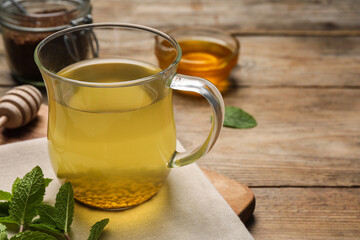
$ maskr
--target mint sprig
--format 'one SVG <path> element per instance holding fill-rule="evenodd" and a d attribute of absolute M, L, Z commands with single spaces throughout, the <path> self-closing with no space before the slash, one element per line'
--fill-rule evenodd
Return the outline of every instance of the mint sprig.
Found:
<path fill-rule="evenodd" d="M 23 179 L 21 179 L 16 188 L 14 192 L 13 197 L 10 204 L 9 211 L 10 216 L 18 222 L 20 226 L 20 232 L 22 232 L 25 224 L 30 222 L 36 215 L 36 208 L 43 200 L 45 192 L 44 177 L 42 171 L 37 165 L 35 168 L 25 175 Z"/>
<path fill-rule="evenodd" d="M 89 240 L 97 240 L 101 234 L 106 225 L 109 223 L 109 219 L 104 219 L 100 221 L 99 221 L 93 225 L 90 231 L 90 235 L 88 239 Z"/>
<path fill-rule="evenodd" d="M 11 216 L 4 216 L 6 217 L 1 217 L 0 219 L 0 223 L 13 224 L 17 224 L 18 226 L 19 222 Z"/>
<path fill-rule="evenodd" d="M 55 207 L 42 202 L 45 194 L 45 189 L 50 183 L 52 179 L 45 178 L 40 167 L 37 166 L 22 178 L 16 178 L 13 184 L 11 193 L 0 190 L 0 240 L 8 240 L 5 224 L 19 225 L 19 232 L 9 240 L 58 240 L 53 235 L 70 240 L 69 234 L 71 225 L 73 220 L 74 210 L 74 204 L 73 191 L 71 183 L 66 183 L 60 187 L 59 191 L 56 197 Z M 101 233 L 109 221 L 109 219 L 104 219 L 94 224 L 95 225 L 91 228 L 89 240 L 98 239 Z M 35 229 L 39 231 L 31 231 Z"/>
<path fill-rule="evenodd" d="M 252 128 L 258 125 L 255 119 L 255 118 L 248 113 L 239 108 L 232 106 L 226 106 L 225 109 L 225 116 L 223 125 L 224 127 L 237 128 L 243 129 L 248 128 Z"/>
<path fill-rule="evenodd" d="M 8 192 L 0 190 L 0 200 L 10 201 L 12 197 L 12 194 Z"/>
<path fill-rule="evenodd" d="M 40 204 L 37 209 L 37 213 L 39 216 L 39 218 L 33 221 L 29 224 L 30 227 L 47 232 L 50 232 L 56 234 L 63 234 L 62 230 L 57 228 L 56 224 L 57 220 L 57 215 L 55 207 L 45 204 Z"/>
<path fill-rule="evenodd" d="M 31 222 L 34 224 L 40 224 L 45 223 L 50 226 L 54 228 L 56 228 L 57 216 L 56 210 L 53 206 L 45 204 L 42 204 L 38 206 L 37 210 L 38 216 L 39 214 L 39 219 L 36 219 L 38 220 Z"/>
<path fill-rule="evenodd" d="M 73 190 L 71 185 L 72 184 L 68 182 L 61 186 L 61 187 L 56 197 L 55 209 L 56 215 L 54 217 L 56 221 L 56 225 L 59 229 L 63 230 L 66 235 L 67 235 L 70 230 L 70 226 L 73 220 L 74 206 Z"/>
<path fill-rule="evenodd" d="M 6 226 L 0 223 L 0 240 L 8 240 L 7 235 L 6 229 L 7 230 Z"/>
<path fill-rule="evenodd" d="M 56 238 L 45 233 L 40 232 L 36 231 L 25 231 L 27 232 L 20 233 L 16 235 L 9 239 L 12 240 L 56 240 Z"/>
<path fill-rule="evenodd" d="M 9 212 L 9 203 L 8 201 L 6 202 L 0 202 L 0 218 L 3 217 L 5 217 L 9 215 L 8 210 Z"/>
<path fill-rule="evenodd" d="M 46 233 L 50 233 L 56 235 L 63 236 L 63 232 L 55 227 L 55 226 L 50 225 L 47 223 L 36 222 L 29 223 L 29 227 L 32 229 L 40 230 L 46 232 Z"/>
<path fill-rule="evenodd" d="M 49 186 L 49 185 L 52 181 L 52 179 L 48 178 L 44 178 L 44 182 L 45 188 Z"/>
<path fill-rule="evenodd" d="M 13 183 L 12 187 L 12 191 L 11 192 L 13 193 L 11 193 L 13 196 L 17 188 L 20 183 L 21 180 L 18 176 Z"/>

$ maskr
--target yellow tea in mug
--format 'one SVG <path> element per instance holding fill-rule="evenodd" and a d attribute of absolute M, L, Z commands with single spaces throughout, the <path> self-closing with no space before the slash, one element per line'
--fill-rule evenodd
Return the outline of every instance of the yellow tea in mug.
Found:
<path fill-rule="evenodd" d="M 108 88 L 82 87 L 74 87 L 62 90 L 63 94 L 57 99 L 50 98 L 49 121 L 48 129 L 49 151 L 53 167 L 59 179 L 69 181 L 73 184 L 75 198 L 85 204 L 95 207 L 106 209 L 118 209 L 130 207 L 143 202 L 157 193 L 169 172 L 167 165 L 175 151 L 176 139 L 172 107 L 171 91 L 164 91 L 163 96 L 157 96 L 156 85 L 152 87 L 141 85 L 129 87 L 114 87 Z M 93 82 L 117 82 L 128 81 L 143 78 L 161 72 L 160 68 L 141 62 L 122 59 L 93 59 L 79 62 L 69 66 L 57 73 L 60 76 L 80 81 Z"/>

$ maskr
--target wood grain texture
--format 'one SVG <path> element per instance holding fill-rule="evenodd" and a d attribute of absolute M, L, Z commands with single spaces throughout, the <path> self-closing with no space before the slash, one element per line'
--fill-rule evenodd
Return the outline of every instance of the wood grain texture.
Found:
<path fill-rule="evenodd" d="M 199 162 L 201 166 L 221 174 L 250 186 L 360 186 L 360 89 L 258 88 L 241 88 L 225 96 L 225 105 L 232 105 L 241 108 L 255 116 L 258 122 L 258 126 L 252 129 L 243 130 L 224 128 L 216 144 L 207 157 Z M 187 149 L 194 148 L 204 139 L 210 127 L 210 110 L 207 103 L 201 99 L 195 99 L 176 94 L 175 101 L 175 112 L 178 136 Z"/>
<path fill-rule="evenodd" d="M 245 185 L 240 183 L 218 174 L 214 172 L 203 169 L 202 170 L 204 173 L 212 183 L 214 186 L 223 197 L 233 210 L 240 218 L 244 223 L 248 221 L 252 216 L 255 208 L 255 197 L 252 191 Z"/>
<path fill-rule="evenodd" d="M 359 30 L 360 24 L 360 7 L 356 0 L 329 1 L 305 0 L 300 1 L 294 0 L 278 0 L 274 1 L 262 0 L 223 0 L 219 1 L 209 0 L 185 0 L 181 1 L 175 0 L 124 0 L 120 1 L 116 0 L 98 0 L 92 2 L 94 9 L 94 20 L 98 22 L 109 21 L 128 22 L 147 25 L 158 28 L 164 29 L 175 26 L 194 25 L 202 25 L 219 27 L 228 29 L 234 32 L 244 30 L 261 29 L 277 29 L 294 30 L 298 29 L 329 30 L 345 29 L 354 30 Z"/>
<path fill-rule="evenodd" d="M 233 81 L 239 86 L 300 86 L 315 87 L 319 86 L 324 87 L 360 87 L 360 69 L 359 65 L 360 59 L 360 37 L 253 37 L 237 37 L 241 44 L 239 60 L 239 64 L 233 71 L 231 76 Z"/>
<path fill-rule="evenodd" d="M 254 218 L 246 225 L 255 239 L 262 240 L 300 240 L 298 239 L 325 240 L 333 239 L 340 240 L 352 240 L 359 239 L 360 233 L 360 188 L 255 188 L 253 190 L 257 198 L 257 206 L 254 214 Z"/>
<path fill-rule="evenodd" d="M 9 143 L 27 140 L 36 138 L 45 137 L 47 133 L 47 115 L 48 109 L 46 105 L 42 104 L 40 107 L 37 117 L 32 121 L 28 124 L 23 127 L 18 128 L 14 129 L 10 129 L 0 128 L 0 145 L 4 144 Z"/>
<path fill-rule="evenodd" d="M 293 37 L 353 37 L 360 36 L 360 30 L 308 30 L 304 29 L 306 30 L 241 30 L 231 34 L 234 36 L 263 36 L 263 37 L 267 36 L 284 37 L 282 36 Z"/>

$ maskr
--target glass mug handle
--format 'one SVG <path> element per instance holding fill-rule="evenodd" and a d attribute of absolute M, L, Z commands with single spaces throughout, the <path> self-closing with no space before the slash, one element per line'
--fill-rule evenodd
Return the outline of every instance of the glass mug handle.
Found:
<path fill-rule="evenodd" d="M 200 94 L 207 99 L 212 109 L 212 114 L 211 129 L 209 134 L 206 140 L 199 146 L 195 149 L 183 152 L 175 152 L 172 158 L 169 163 L 169 167 L 173 168 L 183 166 L 194 162 L 198 160 L 206 154 L 212 148 L 216 141 L 218 137 L 223 124 L 225 108 L 221 93 L 219 91 L 211 82 L 202 78 L 184 75 L 180 74 L 176 74 L 172 79 L 170 83 L 170 88 L 177 90 L 195 92 Z"/>

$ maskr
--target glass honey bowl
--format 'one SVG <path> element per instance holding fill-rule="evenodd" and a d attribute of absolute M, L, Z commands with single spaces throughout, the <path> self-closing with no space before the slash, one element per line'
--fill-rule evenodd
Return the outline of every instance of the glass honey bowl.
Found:
<path fill-rule="evenodd" d="M 178 67 L 177 72 L 182 74 L 195 76 L 207 79 L 211 82 L 223 93 L 227 92 L 231 86 L 229 78 L 232 69 L 237 65 L 240 45 L 237 39 L 227 32 L 219 29 L 206 27 L 179 27 L 167 31 L 167 33 L 175 39 L 179 44 L 183 54 Z M 167 54 L 160 54 L 165 51 L 166 51 L 167 47 L 164 42 L 156 41 L 156 50 L 159 63 L 160 66 L 166 66 L 172 57 Z"/>

